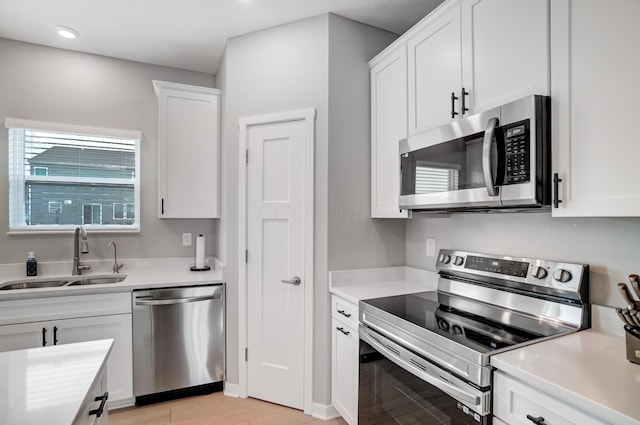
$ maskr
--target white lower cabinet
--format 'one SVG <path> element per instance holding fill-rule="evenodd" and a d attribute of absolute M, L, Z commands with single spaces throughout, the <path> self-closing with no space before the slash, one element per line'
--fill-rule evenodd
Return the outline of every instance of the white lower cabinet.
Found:
<path fill-rule="evenodd" d="M 37 322 L 33 323 L 26 323 L 0 326 L 0 350 L 1 352 L 18 350 L 50 345 L 48 340 L 50 332 L 49 322 Z"/>
<path fill-rule="evenodd" d="M 107 373 L 109 385 L 109 401 L 112 403 L 133 397 L 132 378 L 132 319 L 131 314 L 116 315 L 62 320 L 54 322 L 54 327 L 57 327 L 57 343 L 61 344 L 113 338 L 114 344 L 107 363 Z"/>
<path fill-rule="evenodd" d="M 5 312 L 23 309 L 36 305 L 44 307 L 38 310 L 32 310 L 29 314 L 25 313 L 18 319 L 26 323 L 7 324 L 0 326 L 0 352 L 54 345 L 104 339 L 114 339 L 114 344 L 107 365 L 109 388 L 109 406 L 119 407 L 126 404 L 133 398 L 132 375 L 132 334 L 130 293 L 61 297 L 51 298 L 50 303 L 57 307 L 52 308 L 45 299 L 31 299 L 6 301 L 0 302 L 0 309 Z M 86 303 L 99 305 L 102 296 L 105 304 L 94 312 L 95 316 L 79 317 L 87 314 Z M 1 323 L 9 322 L 6 314 L 0 314 Z M 127 304 L 119 302 L 121 297 L 128 299 Z M 105 312 L 121 314 L 98 315 Z"/>
<path fill-rule="evenodd" d="M 494 374 L 494 384 L 493 407 L 494 417 L 499 418 L 497 423 L 494 418 L 494 425 L 503 422 L 512 425 L 531 425 L 535 423 L 542 425 L 607 425 L 581 410 L 515 379 L 497 370 Z"/>
<path fill-rule="evenodd" d="M 104 366 L 98 374 L 94 384 L 85 398 L 78 414 L 72 425 L 108 425 L 108 411 L 106 407 L 106 399 L 111 400 L 111 393 L 108 393 L 108 380 Z"/>
<path fill-rule="evenodd" d="M 332 339 L 332 404 L 349 425 L 357 425 L 358 405 L 359 336 L 354 321 L 357 325 L 357 306 L 333 296 Z M 336 305 L 344 312 L 340 306 L 346 306 L 352 311 L 356 312 L 355 316 L 344 317 L 344 313 L 339 313 L 336 309 Z M 339 314 L 343 318 L 338 318 Z"/>

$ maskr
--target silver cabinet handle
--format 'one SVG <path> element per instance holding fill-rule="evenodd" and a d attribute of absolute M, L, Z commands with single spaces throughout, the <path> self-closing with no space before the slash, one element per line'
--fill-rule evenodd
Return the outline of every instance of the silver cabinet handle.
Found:
<path fill-rule="evenodd" d="M 216 294 L 209 296 L 202 296 L 179 298 L 148 298 L 144 297 L 136 298 L 136 305 L 147 305 L 151 306 L 158 305 L 164 305 L 181 304 L 201 301 L 205 301 L 222 298 L 220 294 Z"/>
<path fill-rule="evenodd" d="M 301 283 L 301 278 L 297 276 L 295 276 L 288 280 L 281 280 L 282 283 L 289 284 L 296 286 L 299 286 Z"/>
<path fill-rule="evenodd" d="M 498 125 L 498 118 L 493 117 L 488 120 L 487 127 L 484 134 L 482 159 L 484 180 L 489 196 L 498 196 L 498 191 L 494 184 L 493 179 L 491 165 L 491 148 L 494 138 L 495 127 Z"/>

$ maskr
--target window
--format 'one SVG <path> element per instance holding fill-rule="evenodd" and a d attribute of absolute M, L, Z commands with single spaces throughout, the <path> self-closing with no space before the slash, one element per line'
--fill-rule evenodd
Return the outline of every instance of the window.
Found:
<path fill-rule="evenodd" d="M 51 214 L 57 214 L 61 213 L 62 209 L 62 202 L 53 201 L 49 201 L 48 204 L 48 212 Z"/>
<path fill-rule="evenodd" d="M 134 131 L 73 126 L 16 119 L 6 117 L 5 124 L 9 132 L 9 218 L 10 232 L 46 232 L 73 229 L 79 225 L 85 225 L 95 231 L 139 231 L 140 165 L 140 147 L 141 133 Z"/>
<path fill-rule="evenodd" d="M 102 224 L 102 204 L 82 204 L 82 209 L 83 213 L 82 218 L 82 225 L 93 224 Z"/>
<path fill-rule="evenodd" d="M 33 175 L 42 176 L 47 176 L 48 174 L 48 167 L 35 167 L 35 165 L 32 169 Z"/>
<path fill-rule="evenodd" d="M 135 219 L 135 211 L 134 204 L 120 203 L 113 203 L 113 219 L 116 220 Z"/>

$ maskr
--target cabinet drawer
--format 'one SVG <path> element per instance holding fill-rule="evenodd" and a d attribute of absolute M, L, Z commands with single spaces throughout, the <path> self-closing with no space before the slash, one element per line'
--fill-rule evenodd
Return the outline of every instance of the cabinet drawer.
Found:
<path fill-rule="evenodd" d="M 4 301 L 0 301 L 0 325 L 23 323 L 70 318 L 87 317 L 131 313 L 131 296 L 129 292 L 113 293 L 89 295 L 81 295 L 61 297 L 37 298 Z"/>
<path fill-rule="evenodd" d="M 334 295 L 332 298 L 332 317 L 336 318 L 354 330 L 358 330 L 358 306 L 350 302 L 338 297 Z"/>
<path fill-rule="evenodd" d="M 527 415 L 536 418 L 543 417 L 545 425 L 606 425 L 598 420 L 584 412 L 536 389 L 511 378 L 500 372 L 494 372 L 494 394 L 493 407 L 494 415 L 510 425 L 532 425 L 532 420 L 528 419 Z"/>

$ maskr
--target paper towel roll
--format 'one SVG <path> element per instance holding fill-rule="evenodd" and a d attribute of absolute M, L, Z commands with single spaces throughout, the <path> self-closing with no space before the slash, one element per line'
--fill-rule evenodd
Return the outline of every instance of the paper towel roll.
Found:
<path fill-rule="evenodd" d="M 205 266 L 205 239 L 203 235 L 196 236 L 196 242 L 195 265 L 195 269 L 203 269 Z"/>

